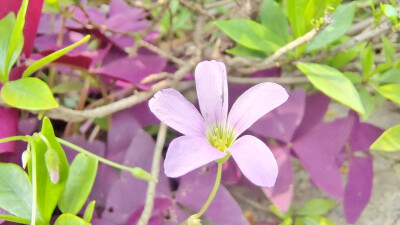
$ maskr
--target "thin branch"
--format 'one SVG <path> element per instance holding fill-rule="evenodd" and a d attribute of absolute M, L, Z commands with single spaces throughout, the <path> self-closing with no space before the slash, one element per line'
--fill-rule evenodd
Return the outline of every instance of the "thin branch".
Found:
<path fill-rule="evenodd" d="M 57 119 L 62 120 L 69 122 L 79 122 L 84 120 L 89 119 L 101 118 L 109 115 L 124 109 L 126 109 L 145 101 L 154 95 L 159 90 L 177 85 L 177 90 L 179 87 L 178 82 L 190 71 L 194 68 L 198 61 L 194 60 L 190 60 L 187 64 L 174 73 L 173 79 L 165 80 L 161 81 L 156 84 L 152 86 L 151 90 L 147 91 L 143 91 L 104 106 L 101 106 L 93 109 L 81 110 L 75 110 L 61 106 L 54 109 L 49 110 L 45 112 L 45 115 L 53 119 Z M 0 98 L 0 106 L 6 106 L 4 102 Z M 33 113 L 39 113 L 41 112 L 35 111 L 30 111 Z M 185 86 L 182 88 L 186 88 Z"/>
<path fill-rule="evenodd" d="M 158 179 L 160 168 L 160 164 L 162 153 L 162 152 L 165 142 L 167 130 L 167 126 L 163 123 L 160 123 L 160 125 L 154 152 L 152 164 L 151 174 L 154 179 Z M 157 182 L 153 180 L 148 182 L 148 186 L 145 203 L 141 216 L 137 224 L 138 225 L 147 225 L 151 215 L 153 208 Z"/>
<path fill-rule="evenodd" d="M 206 16 L 212 20 L 216 20 L 216 18 L 212 15 L 210 14 L 204 9 L 198 5 L 192 2 L 184 0 L 179 0 L 180 3 L 184 6 L 193 11 L 197 12 L 202 15 Z"/>
<path fill-rule="evenodd" d="M 239 72 L 247 74 L 255 72 L 261 70 L 269 68 L 274 65 L 274 62 L 286 53 L 292 50 L 297 47 L 302 45 L 311 40 L 319 33 L 320 29 L 312 29 L 311 31 L 289 43 L 284 46 L 276 51 L 275 53 L 267 58 L 257 65 L 248 68 L 238 69 Z"/>
<path fill-rule="evenodd" d="M 165 2 L 164 0 L 160 0 L 156 3 L 149 4 L 145 4 L 141 1 L 135 0 L 125 0 L 128 4 L 134 7 L 141 8 L 145 10 L 149 10 L 150 11 L 160 6 Z"/>
<path fill-rule="evenodd" d="M 272 82 L 282 84 L 282 85 L 287 84 L 310 83 L 309 82 L 309 81 L 306 77 L 302 76 L 296 77 L 263 77 L 265 78 L 257 77 L 253 77 L 255 78 L 249 77 L 240 77 L 228 76 L 228 80 L 230 83 L 243 84 L 256 84 L 264 82 Z"/>
<path fill-rule="evenodd" d="M 351 48 L 364 41 L 371 39 L 380 35 L 388 31 L 392 28 L 392 23 L 389 21 L 385 21 L 376 27 L 367 29 L 363 32 L 356 36 L 355 36 L 350 40 L 342 44 L 330 51 L 325 52 L 317 55 L 308 59 L 302 60 L 303 61 L 320 61 L 327 58 L 334 56 Z"/>
<path fill-rule="evenodd" d="M 141 41 L 140 40 L 139 45 L 145 47 L 154 52 L 160 55 L 161 56 L 166 58 L 170 60 L 178 65 L 182 66 L 186 64 L 188 64 L 183 60 L 178 58 L 167 52 L 156 46 L 145 41 Z"/>

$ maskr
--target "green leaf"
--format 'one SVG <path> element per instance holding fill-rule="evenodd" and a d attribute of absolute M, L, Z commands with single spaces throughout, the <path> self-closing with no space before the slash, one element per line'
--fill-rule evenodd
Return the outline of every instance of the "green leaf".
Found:
<path fill-rule="evenodd" d="M 254 50 L 246 47 L 239 44 L 234 47 L 235 48 L 227 49 L 226 52 L 233 55 L 235 55 L 251 57 L 265 58 L 266 56 L 266 54 L 260 51 Z"/>
<path fill-rule="evenodd" d="M 37 167 L 37 201 L 39 212 L 43 219 L 46 223 L 50 221 L 51 217 L 63 190 L 66 184 L 68 176 L 69 165 L 64 152 L 61 146 L 56 139 L 53 128 L 50 121 L 47 117 L 44 117 L 43 120 L 41 133 L 47 140 L 53 150 L 58 154 L 59 162 L 59 179 L 57 183 L 53 183 L 50 178 L 50 175 L 47 169 L 45 161 L 45 154 L 48 149 L 48 147 L 44 141 L 40 138 L 36 138 L 32 144 L 35 149 L 36 153 Z"/>
<path fill-rule="evenodd" d="M 270 211 L 278 217 L 282 219 L 285 218 L 285 214 L 278 209 L 277 206 L 273 205 L 270 205 L 269 207 Z"/>
<path fill-rule="evenodd" d="M 3 98 L 4 102 L 11 106 L 22 109 L 35 110 L 45 110 L 54 108 L 58 106 L 58 104 L 55 100 L 52 94 L 50 89 L 47 84 L 39 79 L 34 77 L 24 78 L 15 81 L 11 81 L 4 84 L 1 90 L 1 97 Z"/>
<path fill-rule="evenodd" d="M 336 225 L 332 221 L 324 217 L 316 216 L 306 216 L 302 218 L 304 224 L 309 225 Z"/>
<path fill-rule="evenodd" d="M 359 53 L 358 47 L 357 46 L 353 48 L 352 48 L 345 52 L 340 53 L 326 60 L 325 62 L 332 67 L 337 68 L 335 69 L 340 69 L 346 65 L 354 59 Z"/>
<path fill-rule="evenodd" d="M 75 158 L 71 164 L 67 181 L 65 188 L 62 193 L 60 199 L 58 203 L 60 210 L 64 213 L 70 213 L 75 215 L 79 212 L 86 201 L 90 193 L 95 180 L 98 166 L 98 162 L 96 159 L 89 157 L 83 153 L 79 153 Z"/>
<path fill-rule="evenodd" d="M 387 152 L 398 151 L 400 150 L 400 124 L 390 128 L 383 133 L 371 146 L 370 148 L 374 150 L 389 151 Z"/>
<path fill-rule="evenodd" d="M 9 13 L 9 14 L 0 20 L 0 73 L 0 80 L 3 84 L 4 83 L 9 80 L 8 79 L 10 68 L 8 64 L 6 64 L 8 51 L 9 46 L 11 37 L 11 32 L 9 31 L 12 31 L 15 23 L 15 16 L 13 13 Z"/>
<path fill-rule="evenodd" d="M 361 61 L 363 78 L 366 79 L 368 78 L 371 72 L 374 62 L 374 53 L 372 49 L 371 43 L 369 43 L 366 48 L 361 48 L 360 59 Z"/>
<path fill-rule="evenodd" d="M 320 32 L 317 36 L 307 43 L 306 48 L 306 52 L 310 52 L 321 48 L 333 42 L 338 39 L 345 34 L 352 24 L 356 8 L 356 2 L 351 2 L 351 3 L 340 5 L 332 14 L 333 18 L 333 22 Z"/>
<path fill-rule="evenodd" d="M 293 219 L 290 217 L 286 217 L 288 218 L 284 218 L 283 221 L 278 225 L 292 225 L 293 223 Z"/>
<path fill-rule="evenodd" d="M 74 81 L 66 81 L 68 82 L 63 82 L 55 86 L 52 90 L 53 93 L 56 94 L 64 94 L 72 91 L 76 91 L 82 89 L 84 85 L 83 84 L 82 82 Z"/>
<path fill-rule="evenodd" d="M 399 83 L 400 81 L 400 69 L 394 68 L 392 68 L 381 74 L 377 74 L 370 79 L 378 82 L 381 83 Z"/>
<path fill-rule="evenodd" d="M 87 206 L 85 210 L 83 218 L 88 222 L 90 222 L 92 218 L 95 206 L 96 201 L 94 200 L 92 200 Z"/>
<path fill-rule="evenodd" d="M 27 68 L 24 72 L 22 76 L 22 77 L 26 77 L 29 76 L 39 69 L 43 67 L 56 60 L 70 51 L 75 48 L 84 43 L 90 39 L 90 35 L 86 35 L 84 38 L 77 42 L 57 51 L 40 59 L 36 61 Z"/>
<path fill-rule="evenodd" d="M 365 113 L 366 114 L 362 115 L 362 119 L 365 120 L 369 118 L 373 111 L 375 106 L 375 103 L 373 98 L 370 93 L 366 90 L 364 86 L 361 86 L 359 90 L 359 93 L 361 101 L 365 111 Z"/>
<path fill-rule="evenodd" d="M 380 1 L 380 7 L 385 16 L 394 24 L 396 25 L 398 22 L 398 13 L 397 11 L 392 5 L 388 4 L 382 4 Z"/>
<path fill-rule="evenodd" d="M 283 43 L 285 43 L 289 42 L 289 27 L 287 19 L 282 9 L 279 5 L 279 4 L 272 0 L 264 0 L 259 16 L 262 24 L 268 29 L 273 32 L 281 39 Z"/>
<path fill-rule="evenodd" d="M 323 215 L 328 212 L 331 208 L 333 208 L 336 204 L 335 202 L 324 199 L 320 199 L 316 198 L 318 199 L 313 199 L 304 204 L 297 212 L 298 215 L 307 216 L 319 216 Z"/>
<path fill-rule="evenodd" d="M 24 42 L 23 27 L 24 29 L 25 20 L 28 4 L 28 0 L 23 0 L 22 2 L 15 21 L 14 26 L 11 32 L 11 34 L 8 45 L 8 48 L 7 48 L 3 50 L 7 52 L 4 65 L 6 70 L 4 72 L 6 73 L 7 79 L 8 81 L 8 75 L 12 67 L 21 53 L 23 46 Z"/>
<path fill-rule="evenodd" d="M 396 50 L 392 43 L 391 43 L 385 35 L 382 35 L 381 38 L 383 46 L 383 49 L 385 54 L 385 58 L 387 62 L 392 62 L 393 60 L 394 55 Z"/>
<path fill-rule="evenodd" d="M 306 33 L 306 27 L 310 27 L 310 25 L 306 24 L 305 20 L 304 13 L 306 10 L 309 0 L 287 0 L 286 3 L 286 11 L 287 11 L 286 15 L 287 15 L 293 31 L 295 38 L 297 38 L 301 36 Z"/>
<path fill-rule="evenodd" d="M 400 85 L 398 84 L 388 84 L 377 87 L 375 87 L 375 89 L 378 93 L 382 95 L 386 98 L 398 104 L 400 104 Z"/>
<path fill-rule="evenodd" d="M 356 73 L 352 72 L 345 72 L 343 73 L 352 83 L 356 84 L 362 82 L 362 80 L 361 76 Z"/>
<path fill-rule="evenodd" d="M 356 89 L 352 83 L 344 74 L 337 70 L 333 68 L 326 65 L 310 63 L 298 63 L 297 68 L 302 71 L 316 88 L 330 97 L 349 107 L 353 109 L 361 114 L 365 113 L 359 96 Z"/>
<path fill-rule="evenodd" d="M 32 210 L 32 187 L 28 177 L 24 170 L 19 166 L 15 164 L 9 163 L 0 163 L 0 207 L 11 214 L 24 219 L 30 219 Z"/>
<path fill-rule="evenodd" d="M 83 219 L 72 214 L 66 213 L 67 214 L 63 214 L 58 217 L 54 225 L 90 225 L 90 223 L 84 220 Z"/>
<path fill-rule="evenodd" d="M 214 22 L 215 25 L 231 38 L 238 43 L 248 48 L 265 52 L 272 52 L 276 50 L 284 44 L 273 32 L 262 25 L 258 23 L 251 20 L 241 19 L 231 19 L 233 20 L 219 21 Z"/>

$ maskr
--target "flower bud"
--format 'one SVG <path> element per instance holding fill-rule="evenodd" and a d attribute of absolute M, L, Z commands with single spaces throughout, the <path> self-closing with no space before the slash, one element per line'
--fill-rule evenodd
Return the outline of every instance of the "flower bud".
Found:
<path fill-rule="evenodd" d="M 31 151 L 27 149 L 27 150 L 24 151 L 21 156 L 22 166 L 25 169 L 31 158 Z"/>
<path fill-rule="evenodd" d="M 146 171 L 141 168 L 137 167 L 133 167 L 135 168 L 132 168 L 131 172 L 133 176 L 139 179 L 145 180 L 148 181 L 156 181 L 158 180 L 154 179 L 150 173 Z"/>
<path fill-rule="evenodd" d="M 45 155 L 45 159 L 46 167 L 50 175 L 50 180 L 55 184 L 57 184 L 59 181 L 59 167 L 60 161 L 59 157 L 57 153 L 54 149 L 50 148 L 46 151 Z"/>

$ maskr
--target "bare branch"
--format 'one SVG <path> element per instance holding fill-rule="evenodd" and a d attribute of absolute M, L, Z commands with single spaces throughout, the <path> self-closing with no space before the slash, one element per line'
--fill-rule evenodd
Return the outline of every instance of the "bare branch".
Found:
<path fill-rule="evenodd" d="M 163 123 L 160 123 L 160 125 L 154 152 L 152 164 L 151 174 L 153 178 L 158 179 L 159 175 L 160 168 L 160 164 L 162 152 L 165 142 L 167 130 L 167 126 Z M 138 225 L 147 225 L 151 215 L 153 208 L 157 182 L 153 180 L 152 180 L 148 182 L 148 186 L 145 203 L 141 216 L 137 224 Z"/>

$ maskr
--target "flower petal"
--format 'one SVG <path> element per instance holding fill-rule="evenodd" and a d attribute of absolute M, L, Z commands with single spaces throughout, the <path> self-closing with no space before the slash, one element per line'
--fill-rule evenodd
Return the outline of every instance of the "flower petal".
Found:
<path fill-rule="evenodd" d="M 228 149 L 231 154 L 239 167 L 243 173 L 250 181 L 259 186 L 268 187 L 274 186 L 278 173 L 278 166 L 273 154 L 269 148 L 260 140 L 253 136 L 249 135 L 245 135 L 237 140 L 232 147 Z"/>
<path fill-rule="evenodd" d="M 153 98 L 149 100 L 149 105 L 150 109 L 156 117 L 172 128 L 185 135 L 192 136 L 196 136 L 205 137 L 205 126 L 204 121 L 200 114 L 194 106 L 181 94 L 177 91 L 169 88 L 170 89 L 164 89 L 156 93 Z"/>
<path fill-rule="evenodd" d="M 215 125 L 217 122 L 226 121 L 227 114 L 228 110 L 228 97 L 227 78 L 225 66 L 223 63 L 215 61 L 203 61 L 198 64 L 195 70 L 195 75 L 196 87 L 200 109 L 201 112 L 207 124 Z"/>
<path fill-rule="evenodd" d="M 238 136 L 248 128 L 255 122 L 260 118 L 270 111 L 274 109 L 283 103 L 288 99 L 288 95 L 285 89 L 281 86 L 277 84 L 267 82 L 256 85 L 249 89 L 240 96 L 233 105 L 231 110 L 228 116 L 228 123 L 234 128 L 236 136 Z"/>
<path fill-rule="evenodd" d="M 215 160 L 227 155 L 213 147 L 208 143 L 207 139 L 199 137 L 191 136 L 182 136 L 175 139 L 171 142 L 167 151 L 166 158 L 164 164 L 165 169 L 165 173 L 168 177 L 172 177 L 172 178 L 181 176 L 193 170 L 209 163 Z"/>

